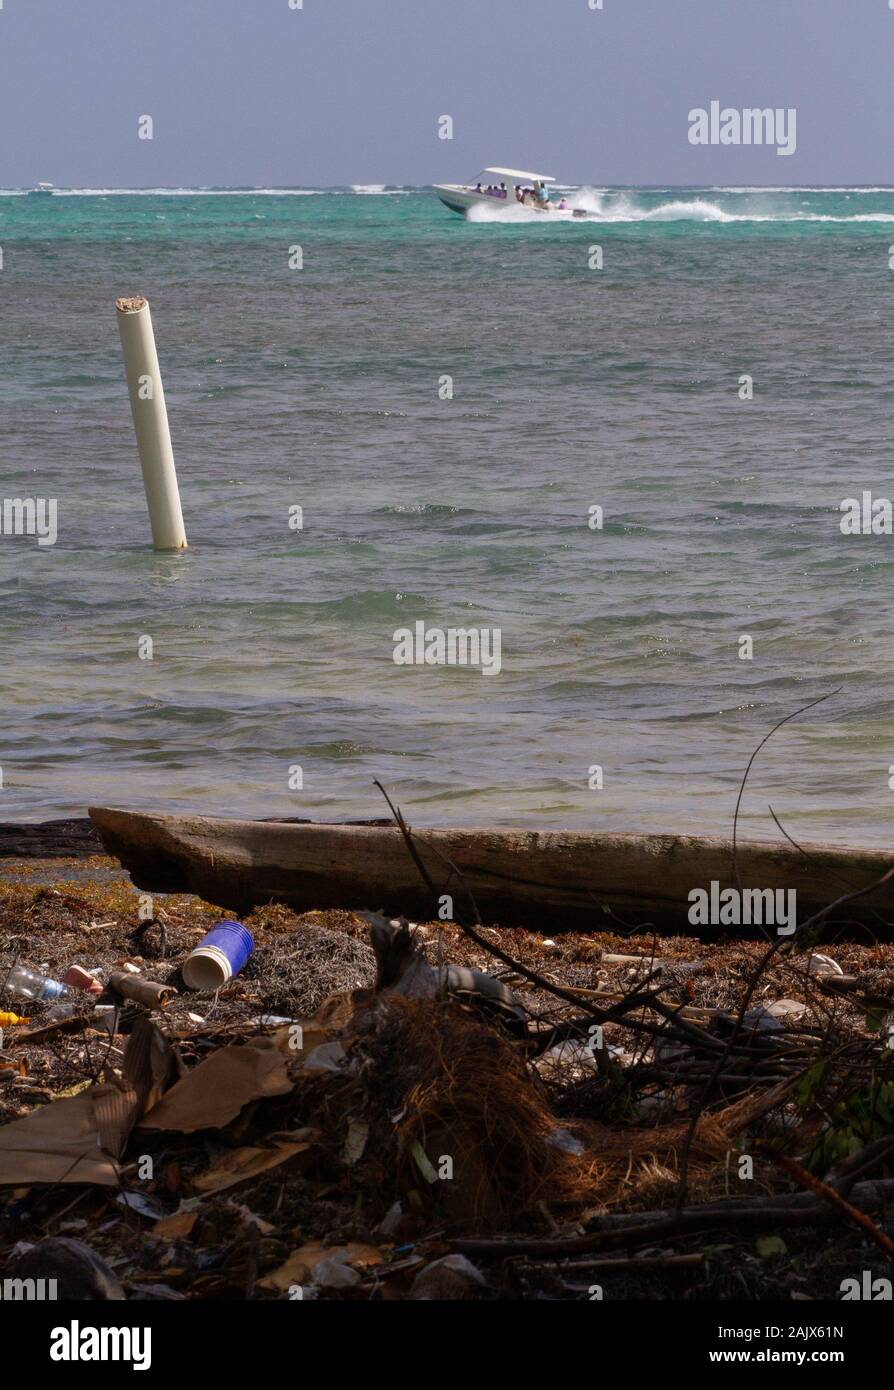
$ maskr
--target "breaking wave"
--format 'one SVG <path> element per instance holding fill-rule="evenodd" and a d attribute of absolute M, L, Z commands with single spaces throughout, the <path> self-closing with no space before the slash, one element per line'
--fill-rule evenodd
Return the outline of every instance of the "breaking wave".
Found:
<path fill-rule="evenodd" d="M 276 188 L 270 187 L 248 188 L 218 188 L 158 187 L 154 188 L 58 188 L 51 190 L 53 197 L 111 197 L 120 196 L 137 197 L 193 197 L 322 196 L 329 190 L 314 188 Z"/>
<path fill-rule="evenodd" d="M 403 188 L 393 187 L 382 184 L 353 184 L 349 186 L 353 193 L 361 195 L 373 195 L 378 196 L 385 195 L 390 196 L 404 194 L 407 190 Z"/>

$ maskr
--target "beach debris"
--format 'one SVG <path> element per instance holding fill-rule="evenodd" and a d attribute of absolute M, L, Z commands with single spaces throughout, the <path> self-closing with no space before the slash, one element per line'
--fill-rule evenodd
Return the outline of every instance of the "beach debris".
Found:
<path fill-rule="evenodd" d="M 599 1072 L 599 1062 L 592 1047 L 581 1038 L 570 1038 L 562 1041 L 547 1049 L 533 1063 L 540 1075 L 557 1084 L 568 1083 Z M 608 1044 L 603 1048 L 607 1055 L 621 1059 L 624 1055 L 623 1050 L 612 1044 Z"/>
<path fill-rule="evenodd" d="M 40 971 L 18 962 L 7 974 L 3 987 L 12 994 L 30 1000 L 43 1002 L 65 998 L 71 992 L 63 983 L 45 975 Z"/>
<path fill-rule="evenodd" d="M 140 1129 L 191 1133 L 205 1129 L 220 1129 L 227 1125 L 252 1101 L 287 1094 L 294 1088 L 287 1071 L 285 1058 L 273 1039 L 261 1035 L 252 1038 L 243 1045 L 234 1044 L 218 1049 L 171 1087 L 140 1122 Z"/>
<path fill-rule="evenodd" d="M 200 1212 L 197 1205 L 192 1209 L 186 1208 L 164 1217 L 156 1223 L 152 1231 L 153 1236 L 173 1240 L 185 1239 L 189 1237 L 200 1218 Z"/>
<path fill-rule="evenodd" d="M 135 1211 L 140 1215 L 155 1222 L 166 1216 L 167 1210 L 163 1203 L 149 1195 L 138 1191 L 122 1191 L 116 1199 L 117 1203 L 129 1210 Z"/>
<path fill-rule="evenodd" d="M 343 1075 L 349 1072 L 356 1072 L 356 1064 L 352 1065 L 342 1043 L 336 1039 L 313 1048 L 307 1055 L 303 1065 L 305 1072 L 327 1072 Z"/>
<path fill-rule="evenodd" d="M 745 1028 L 761 1031 L 773 1031 L 783 1029 L 801 1019 L 806 1012 L 807 1006 L 803 1002 L 790 999 L 781 999 L 767 1004 L 763 1004 L 746 1012 L 743 1019 Z"/>
<path fill-rule="evenodd" d="M 97 1029 L 113 1033 L 119 1013 L 119 1006 L 110 1004 L 97 1004 L 91 1017 L 92 1026 Z"/>
<path fill-rule="evenodd" d="M 32 1045 L 48 1042 L 62 1036 L 83 1033 L 84 1029 L 84 1020 L 79 1010 L 67 1008 L 62 1016 L 49 1019 L 45 1013 L 44 1018 L 48 1020 L 41 1025 L 34 1024 L 25 1032 L 17 1035 L 16 1041 L 23 1044 Z"/>
<path fill-rule="evenodd" d="M 385 1240 L 390 1240 L 395 1236 L 404 1214 L 403 1207 L 401 1201 L 395 1201 L 388 1210 L 385 1216 L 376 1229 L 376 1233 Z"/>
<path fill-rule="evenodd" d="M 45 1238 L 26 1248 L 10 1262 L 9 1272 L 15 1279 L 56 1280 L 56 1298 L 66 1301 L 120 1301 L 126 1298 L 122 1285 L 107 1263 L 89 1246 L 77 1239 L 63 1236 Z"/>
<path fill-rule="evenodd" d="M 34 1109 L 30 1114 L 0 1127 L 0 1185 L 20 1186 L 43 1183 L 87 1184 L 118 1186 L 120 1181 L 118 1165 L 108 1152 L 103 1152 L 100 1120 L 97 1111 L 97 1101 L 105 1096 L 110 1100 L 121 1094 L 114 1085 L 92 1087 L 73 1097 L 66 1097 Z"/>
<path fill-rule="evenodd" d="M 488 1285 L 483 1273 L 463 1254 L 449 1254 L 429 1263 L 414 1276 L 409 1295 L 410 1299 L 416 1301 L 455 1301 L 480 1299 L 488 1294 Z"/>
<path fill-rule="evenodd" d="M 581 1155 L 586 1151 L 586 1147 L 580 1138 L 564 1127 L 558 1126 L 546 1136 L 547 1142 L 566 1153 L 576 1155 Z"/>
<path fill-rule="evenodd" d="M 626 966 L 633 972 L 637 971 L 647 973 L 651 972 L 670 973 L 683 976 L 698 973 L 704 969 L 704 962 L 700 960 L 690 961 L 670 961 L 664 957 L 603 952 L 601 956 L 601 964 L 611 967 Z"/>
<path fill-rule="evenodd" d="M 369 1123 L 353 1118 L 349 1121 L 343 1154 L 344 1161 L 349 1167 L 353 1167 L 362 1158 L 369 1136 Z"/>
<path fill-rule="evenodd" d="M 365 1271 L 374 1269 L 383 1263 L 383 1252 L 377 1247 L 360 1242 L 352 1242 L 328 1247 L 321 1242 L 315 1241 L 304 1244 L 293 1252 L 285 1262 L 260 1281 L 260 1286 L 280 1292 L 288 1291 L 292 1286 L 308 1283 L 319 1264 L 328 1263 L 331 1271 L 333 1265 L 340 1265 Z"/>
<path fill-rule="evenodd" d="M 6 1236 L 0 1255 L 7 1273 L 15 1234 L 42 1226 L 62 1238 L 86 1232 L 130 1298 L 286 1299 L 386 1299 L 585 1298 L 594 1258 L 607 1275 L 623 1267 L 636 1297 L 654 1297 L 648 1280 L 667 1279 L 660 1296 L 714 1296 L 743 1242 L 748 1296 L 767 1296 L 755 1279 L 777 1277 L 778 1262 L 754 1259 L 755 1241 L 807 1208 L 824 1238 L 838 1214 L 806 1189 L 792 1193 L 779 1157 L 765 1158 L 765 1144 L 802 1156 L 822 1183 L 846 1183 L 876 1162 L 880 1175 L 854 1189 L 857 1201 L 883 1201 L 888 1159 L 871 1147 L 888 1139 L 839 1107 L 856 1085 L 867 1098 L 885 1087 L 894 987 L 884 951 L 841 942 L 849 976 L 819 961 L 768 952 L 764 942 L 701 943 L 649 936 L 561 936 L 546 967 L 540 933 L 441 923 L 424 932 L 405 918 L 347 911 L 304 919 L 272 903 L 246 922 L 256 947 L 232 983 L 195 1012 L 195 1000 L 171 991 L 188 956 L 221 910 L 167 898 L 165 977 L 147 981 L 156 935 L 143 941 L 146 958 L 123 957 L 134 913 L 125 906 L 108 940 L 91 939 L 89 960 L 110 984 L 100 1004 L 85 987 L 74 991 L 82 1017 L 48 1023 L 49 1000 L 34 1001 L 35 1026 L 8 1033 L 0 1064 L 0 1175 Z M 106 915 L 59 894 L 39 900 L 24 942 L 10 913 L 7 967 L 20 945 L 61 981 L 77 951 L 78 914 Z M 687 1222 L 727 1232 L 731 1254 L 674 1254 L 667 1232 L 685 1180 Z M 760 1184 L 732 1187 L 740 1150 L 753 1154 Z M 823 1172 L 857 1144 L 869 1154 L 837 1177 Z M 111 986 L 121 975 L 142 997 Z M 831 985 L 838 998 L 814 1010 Z M 610 969 L 615 988 L 595 987 Z"/>
<path fill-rule="evenodd" d="M 245 1184 L 273 1169 L 292 1164 L 298 1158 L 306 1159 L 319 1136 L 319 1131 L 308 1129 L 306 1133 L 308 1137 L 302 1140 L 281 1141 L 270 1147 L 247 1146 L 230 1152 L 211 1168 L 196 1177 L 194 1181 L 195 1188 L 202 1194 L 219 1193 Z"/>
<path fill-rule="evenodd" d="M 254 949 L 254 940 L 251 933 L 240 921 L 226 920 L 217 924 L 190 953 L 182 967 L 183 980 L 187 987 L 202 992 L 215 992 L 223 987 L 242 970 Z"/>
<path fill-rule="evenodd" d="M 121 972 L 113 972 L 109 979 L 109 988 L 115 994 L 141 1004 L 150 1009 L 164 1009 L 177 992 L 172 986 L 147 980 L 138 975 L 132 975 Z"/>
<path fill-rule="evenodd" d="M 102 994 L 104 985 L 96 977 L 81 966 L 72 965 L 62 977 L 62 982 L 75 989 L 95 994 Z"/>
<path fill-rule="evenodd" d="M 329 1256 L 316 1264 L 311 1274 L 311 1283 L 320 1288 L 333 1290 L 338 1289 L 348 1288 L 362 1283 L 362 1274 L 342 1260 Z"/>
<path fill-rule="evenodd" d="M 841 967 L 834 959 L 823 953 L 811 953 L 806 962 L 806 969 L 810 974 L 819 975 L 832 975 L 843 976 L 844 972 Z"/>
<path fill-rule="evenodd" d="M 410 1152 L 421 1175 L 428 1184 L 435 1184 L 438 1180 L 438 1172 L 432 1164 L 419 1140 L 414 1140 L 410 1145 Z"/>
<path fill-rule="evenodd" d="M 525 1031 L 526 1012 L 518 1005 L 510 988 L 484 971 L 460 966 L 433 966 L 410 930 L 406 919 L 387 920 L 381 914 L 364 912 L 360 914 L 371 925 L 371 940 L 377 963 L 376 989 L 379 994 L 414 999 L 433 999 L 445 993 L 456 997 L 487 1014 L 500 1017 L 504 1023 L 520 1032 Z"/>
<path fill-rule="evenodd" d="M 0 1011 L 0 1028 L 10 1027 L 30 1024 L 30 1019 L 9 1011 Z"/>

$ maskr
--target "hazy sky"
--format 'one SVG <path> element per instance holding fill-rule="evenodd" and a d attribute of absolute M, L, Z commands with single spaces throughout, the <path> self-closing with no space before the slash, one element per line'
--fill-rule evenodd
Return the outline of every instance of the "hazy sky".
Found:
<path fill-rule="evenodd" d="M 290 9 L 290 0 L 0 0 L 0 186 L 30 185 L 41 179 L 72 187 L 223 185 L 314 185 L 359 182 L 422 183 L 465 179 L 489 162 L 539 169 L 573 183 L 894 183 L 894 9 L 884 0 L 605 0 L 601 11 L 588 8 L 592 0 L 303 0 L 303 9 Z M 797 153 L 786 158 L 765 147 L 691 146 L 687 113 L 714 100 L 731 107 L 796 107 Z M 438 139 L 437 118 L 448 113 L 454 120 L 454 140 Z M 138 118 L 153 116 L 154 139 L 138 140 Z"/>

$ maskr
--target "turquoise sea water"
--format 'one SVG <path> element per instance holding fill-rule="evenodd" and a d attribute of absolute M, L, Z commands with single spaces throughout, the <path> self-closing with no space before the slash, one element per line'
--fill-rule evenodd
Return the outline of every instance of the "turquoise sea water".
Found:
<path fill-rule="evenodd" d="M 561 224 L 499 208 L 474 223 L 447 212 L 429 190 L 333 190 L 0 196 L 0 497 L 57 498 L 59 537 L 51 548 L 27 536 L 0 536 L 0 819 L 39 819 L 102 803 L 226 814 L 360 817 L 387 813 L 371 781 L 378 776 L 417 824 L 484 823 L 727 833 L 740 774 L 754 746 L 777 720 L 822 693 L 839 692 L 771 740 L 751 776 L 742 831 L 775 836 L 768 802 L 798 839 L 888 844 L 894 735 L 891 535 L 842 536 L 838 504 L 849 496 L 892 497 L 894 190 L 579 190 L 569 195 L 594 215 Z M 118 343 L 114 299 L 137 292 L 151 299 L 191 549 L 180 557 L 152 553 Z M 421 619 L 430 625 L 501 628 L 502 673 L 393 664 L 393 630 Z M 741 375 L 754 377 L 754 400 L 738 399 Z M 588 529 L 590 506 L 604 507 L 604 529 Z M 289 767 L 302 766 L 304 790 L 289 790 Z M 304 508 L 304 530 L 288 529 L 292 505 Z M 154 639 L 153 661 L 137 656 L 142 635 Z M 753 661 L 738 657 L 743 634 L 754 638 Z M 589 789 L 589 767 L 599 764 L 605 786 Z M 438 399 L 443 376 L 453 377 L 453 400 Z M 592 246 L 602 246 L 603 270 L 590 270 Z M 293 246 L 303 248 L 303 270 L 289 269 Z"/>

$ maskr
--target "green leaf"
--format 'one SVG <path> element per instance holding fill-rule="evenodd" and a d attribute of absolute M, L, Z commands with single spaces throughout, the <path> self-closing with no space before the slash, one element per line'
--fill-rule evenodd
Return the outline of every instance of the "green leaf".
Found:
<path fill-rule="evenodd" d="M 411 1146 L 411 1153 L 422 1175 L 429 1184 L 434 1183 L 438 1181 L 438 1175 L 418 1140 L 415 1140 Z"/>
<path fill-rule="evenodd" d="M 756 1242 L 756 1248 L 757 1252 L 762 1258 L 766 1258 L 776 1254 L 787 1254 L 787 1245 L 781 1237 L 774 1235 L 760 1237 Z"/>
<path fill-rule="evenodd" d="M 810 1105 L 821 1086 L 829 1069 L 829 1064 L 826 1060 L 816 1063 L 806 1072 L 797 1089 L 797 1100 L 800 1108 L 806 1108 Z"/>

